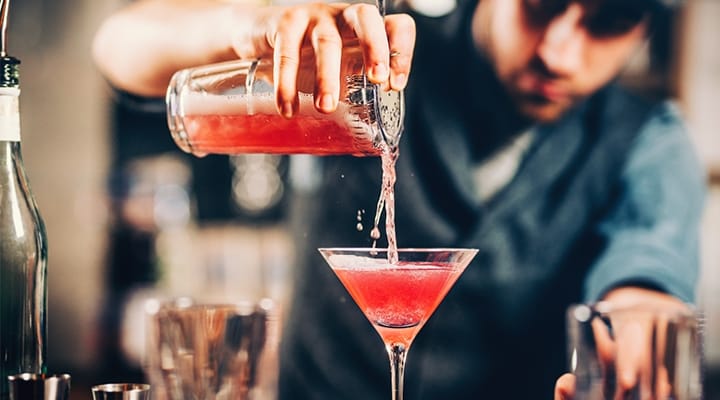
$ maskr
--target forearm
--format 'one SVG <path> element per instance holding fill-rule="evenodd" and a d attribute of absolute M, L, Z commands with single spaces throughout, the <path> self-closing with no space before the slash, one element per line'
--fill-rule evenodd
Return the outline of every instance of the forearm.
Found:
<path fill-rule="evenodd" d="M 255 9 L 226 2 L 202 0 L 145 0 L 136 2 L 110 16 L 100 27 L 93 42 L 93 55 L 100 72 L 117 88 L 140 95 L 159 96 L 164 94 L 169 80 L 175 71 L 187 67 L 237 58 L 232 39 L 251 34 L 252 20 L 257 14 Z"/>
<path fill-rule="evenodd" d="M 619 183 L 617 201 L 596 229 L 607 240 L 605 248 L 588 274 L 585 284 L 585 300 L 596 301 L 614 288 L 630 285 L 656 289 L 673 295 L 686 302 L 694 302 L 699 268 L 699 254 L 698 247 L 701 221 L 705 195 L 704 174 L 682 122 L 674 107 L 665 104 L 655 112 L 638 136 L 632 148 Z"/>

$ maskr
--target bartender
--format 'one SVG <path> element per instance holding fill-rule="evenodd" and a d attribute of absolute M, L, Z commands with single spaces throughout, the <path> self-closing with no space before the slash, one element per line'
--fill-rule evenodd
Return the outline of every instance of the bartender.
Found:
<path fill-rule="evenodd" d="M 322 112 L 332 111 L 338 104 L 340 52 L 343 45 L 357 38 L 363 50 L 369 79 L 387 89 L 406 90 L 406 118 L 397 167 L 396 202 L 397 239 L 401 247 L 474 247 L 480 251 L 416 339 L 407 365 L 405 392 L 410 399 L 513 399 L 548 398 L 566 367 L 564 317 L 568 304 L 603 300 L 616 305 L 644 303 L 679 309 L 694 301 L 698 269 L 699 224 L 704 200 L 704 176 L 677 108 L 663 99 L 646 99 L 622 89 L 615 78 L 671 11 L 669 2 L 658 0 L 456 0 L 443 11 L 418 0 L 402 2 L 384 18 L 373 4 L 320 3 L 259 7 L 224 1 L 141 0 L 113 13 L 100 27 L 93 47 L 96 64 L 116 88 L 143 96 L 162 96 L 172 73 L 182 68 L 232 59 L 272 58 L 275 62 L 276 110 L 290 119 L 297 111 L 298 56 L 302 48 L 314 50 L 316 69 L 315 107 Z M 316 162 L 320 185 L 297 195 L 296 217 L 299 262 L 295 272 L 292 307 L 283 334 L 280 380 L 280 399 L 385 399 L 390 385 L 380 339 L 315 249 L 330 246 L 369 246 L 369 232 L 356 230 L 356 210 L 374 210 L 380 183 L 380 164 L 376 158 L 324 157 Z M 570 394 L 572 379 L 562 378 L 556 391 L 557 399 Z M 620 384 L 631 388 L 638 374 L 629 374 Z"/>

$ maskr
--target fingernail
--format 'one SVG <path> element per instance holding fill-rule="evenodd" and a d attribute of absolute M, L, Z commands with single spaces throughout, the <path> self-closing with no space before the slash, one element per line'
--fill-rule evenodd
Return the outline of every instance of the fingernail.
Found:
<path fill-rule="evenodd" d="M 319 103 L 319 108 L 324 111 L 331 111 L 335 105 L 334 103 L 334 99 L 332 95 L 328 93 L 321 95 L 321 97 Z"/>
<path fill-rule="evenodd" d="M 284 102 L 281 107 L 281 114 L 285 117 L 290 119 L 293 115 L 293 107 L 292 102 Z"/>
<path fill-rule="evenodd" d="M 402 73 L 401 74 L 397 74 L 392 76 L 391 79 L 391 84 L 392 88 L 396 90 L 400 90 L 404 88 L 405 84 L 406 84 L 407 78 L 406 74 Z"/>
<path fill-rule="evenodd" d="M 373 67 L 372 72 L 372 77 L 379 82 L 379 81 L 383 81 L 387 79 L 389 72 L 389 70 L 386 64 L 382 63 L 378 63 Z"/>

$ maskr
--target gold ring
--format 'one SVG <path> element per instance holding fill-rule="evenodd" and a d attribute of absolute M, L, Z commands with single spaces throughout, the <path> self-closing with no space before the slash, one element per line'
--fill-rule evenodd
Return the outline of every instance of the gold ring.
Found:
<path fill-rule="evenodd" d="M 391 51 L 389 55 L 391 57 L 395 57 L 400 55 L 401 53 L 398 51 Z"/>

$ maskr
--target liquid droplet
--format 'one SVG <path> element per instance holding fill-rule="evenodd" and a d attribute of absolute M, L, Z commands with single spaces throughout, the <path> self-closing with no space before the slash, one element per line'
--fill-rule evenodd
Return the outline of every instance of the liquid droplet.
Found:
<path fill-rule="evenodd" d="M 363 231 L 364 227 L 362 223 L 360 222 L 358 222 L 356 226 L 356 229 L 359 231 Z"/>

